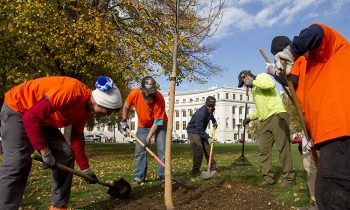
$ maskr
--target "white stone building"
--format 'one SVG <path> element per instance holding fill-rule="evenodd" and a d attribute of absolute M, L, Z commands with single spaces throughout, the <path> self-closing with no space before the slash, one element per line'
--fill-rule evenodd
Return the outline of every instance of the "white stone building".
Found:
<path fill-rule="evenodd" d="M 246 96 L 246 90 L 238 88 L 226 87 L 220 87 L 207 90 L 196 90 L 176 93 L 175 100 L 173 130 L 173 136 L 184 138 L 187 138 L 186 127 L 190 120 L 193 113 L 198 109 L 205 104 L 206 97 L 213 96 L 217 99 L 214 115 L 218 124 L 218 128 L 216 134 L 216 138 L 220 143 L 226 140 L 230 140 L 235 142 L 242 138 L 243 132 L 242 122 L 244 118 L 245 104 L 247 99 Z M 248 105 L 248 114 L 255 111 L 255 105 L 249 96 Z M 208 134 L 211 135 L 213 131 L 211 122 L 210 122 L 207 129 Z M 165 98 L 167 110 L 169 106 L 169 96 L 166 95 Z M 246 138 L 249 137 L 246 130 Z M 240 136 L 238 138 L 238 131 Z"/>
<path fill-rule="evenodd" d="M 218 124 L 218 128 L 216 134 L 216 138 L 220 143 L 226 140 L 230 140 L 236 143 L 243 135 L 243 128 L 241 125 L 244 118 L 245 104 L 247 99 L 246 96 L 246 90 L 244 89 L 229 87 L 219 87 L 206 90 L 194 90 L 186 92 L 177 92 L 175 96 L 175 100 L 173 130 L 173 137 L 187 138 L 186 127 L 195 111 L 205 104 L 206 97 L 213 96 L 217 99 L 214 115 Z M 116 136 L 116 139 L 120 141 L 123 139 L 126 141 L 116 128 L 115 135 L 112 127 L 104 128 L 100 127 L 96 127 L 91 130 L 85 130 L 85 134 L 99 134 L 105 136 Z M 130 111 L 129 124 L 131 130 L 136 133 L 138 117 Z M 255 106 L 249 93 L 248 108 L 248 114 L 255 111 Z M 166 104 L 166 109 L 169 110 L 169 96 L 163 93 Z M 213 130 L 212 127 L 212 123 L 209 123 L 207 131 L 210 136 Z M 250 137 L 246 132 L 246 140 L 249 141 Z"/>

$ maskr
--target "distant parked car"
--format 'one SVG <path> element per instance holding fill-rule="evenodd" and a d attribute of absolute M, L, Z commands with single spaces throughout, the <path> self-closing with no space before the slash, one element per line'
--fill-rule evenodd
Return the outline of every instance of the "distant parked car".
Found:
<path fill-rule="evenodd" d="M 230 144 L 235 142 L 231 140 L 225 140 L 222 142 L 226 144 L 230 143 Z"/>
<path fill-rule="evenodd" d="M 187 144 L 190 143 L 189 139 L 184 138 L 183 140 L 185 141 L 183 142 Z"/>
<path fill-rule="evenodd" d="M 172 143 L 177 143 L 181 144 L 185 143 L 185 140 L 178 138 L 176 139 L 172 139 Z"/>
<path fill-rule="evenodd" d="M 127 141 L 130 143 L 136 143 L 136 140 L 132 138 L 131 138 Z"/>
<path fill-rule="evenodd" d="M 88 135 L 86 136 L 85 137 L 85 141 L 88 142 L 101 142 L 101 136 L 99 135 Z"/>

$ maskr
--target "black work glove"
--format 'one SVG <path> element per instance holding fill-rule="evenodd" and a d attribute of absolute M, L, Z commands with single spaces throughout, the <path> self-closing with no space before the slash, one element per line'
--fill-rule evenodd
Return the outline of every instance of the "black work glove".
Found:
<path fill-rule="evenodd" d="M 56 163 L 55 159 L 52 154 L 51 151 L 48 151 L 46 154 L 42 155 L 43 164 L 43 168 L 45 169 L 49 168 L 53 169 L 56 168 Z"/>
<path fill-rule="evenodd" d="M 128 128 L 129 130 L 129 124 L 128 126 L 127 120 L 123 120 L 120 124 L 121 125 L 121 129 L 125 131 L 127 131 Z"/>
<path fill-rule="evenodd" d="M 89 184 L 94 184 L 98 182 L 98 179 L 96 175 L 88 168 L 88 169 L 83 170 L 82 172 L 87 175 L 91 177 L 92 179 L 93 177 L 93 180 L 87 179 L 84 180 Z"/>
<path fill-rule="evenodd" d="M 250 123 L 251 120 L 248 116 L 247 118 L 243 120 L 243 126 L 245 126 Z"/>
<path fill-rule="evenodd" d="M 214 124 L 213 122 L 213 128 L 216 129 L 217 129 L 218 125 L 216 121 Z"/>

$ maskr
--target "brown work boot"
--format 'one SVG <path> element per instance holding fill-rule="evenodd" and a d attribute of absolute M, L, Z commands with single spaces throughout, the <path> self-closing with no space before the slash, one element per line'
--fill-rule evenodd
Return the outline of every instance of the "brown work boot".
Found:
<path fill-rule="evenodd" d="M 279 188 L 281 189 L 294 186 L 294 181 L 291 181 L 283 180 L 283 182 L 276 187 Z"/>
<path fill-rule="evenodd" d="M 269 181 L 265 180 L 263 181 L 257 186 L 261 187 L 265 187 L 270 186 L 274 184 L 274 181 Z"/>

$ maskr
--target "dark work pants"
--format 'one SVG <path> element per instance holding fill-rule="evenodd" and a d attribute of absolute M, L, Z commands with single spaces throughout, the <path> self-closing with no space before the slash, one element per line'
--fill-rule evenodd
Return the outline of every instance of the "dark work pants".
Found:
<path fill-rule="evenodd" d="M 339 210 L 350 209 L 350 137 L 343 137 L 341 138 L 333 139 L 319 145 L 320 151 L 319 164 L 317 170 L 315 192 L 316 202 L 319 210 L 326 210 L 330 209 L 335 210 Z"/>
<path fill-rule="evenodd" d="M 0 114 L 1 120 L 1 128 L 3 152 L 3 163 L 0 169 L 0 210 L 17 210 L 20 206 L 31 168 L 32 160 L 30 156 L 34 150 L 29 140 L 23 125 L 22 118 L 22 114 L 14 112 L 4 103 Z M 48 144 L 51 151 L 57 162 L 61 163 L 71 168 L 74 168 L 74 160 L 71 148 L 60 131 L 57 128 L 47 127 L 44 130 L 44 136 Z M 72 174 L 57 170 L 54 170 L 51 178 L 51 199 L 50 204 L 56 207 L 61 207 L 67 204 L 69 200 L 72 180 Z"/>
<path fill-rule="evenodd" d="M 208 140 L 204 139 L 200 139 L 202 138 L 197 134 L 192 133 L 188 133 L 188 137 L 190 141 L 193 152 L 193 160 L 192 175 L 199 175 L 203 157 L 203 153 L 204 155 L 208 165 L 209 159 L 210 148 Z M 210 169 L 211 171 L 216 170 L 216 162 L 214 158 L 214 155 L 212 155 L 211 165 Z"/>

